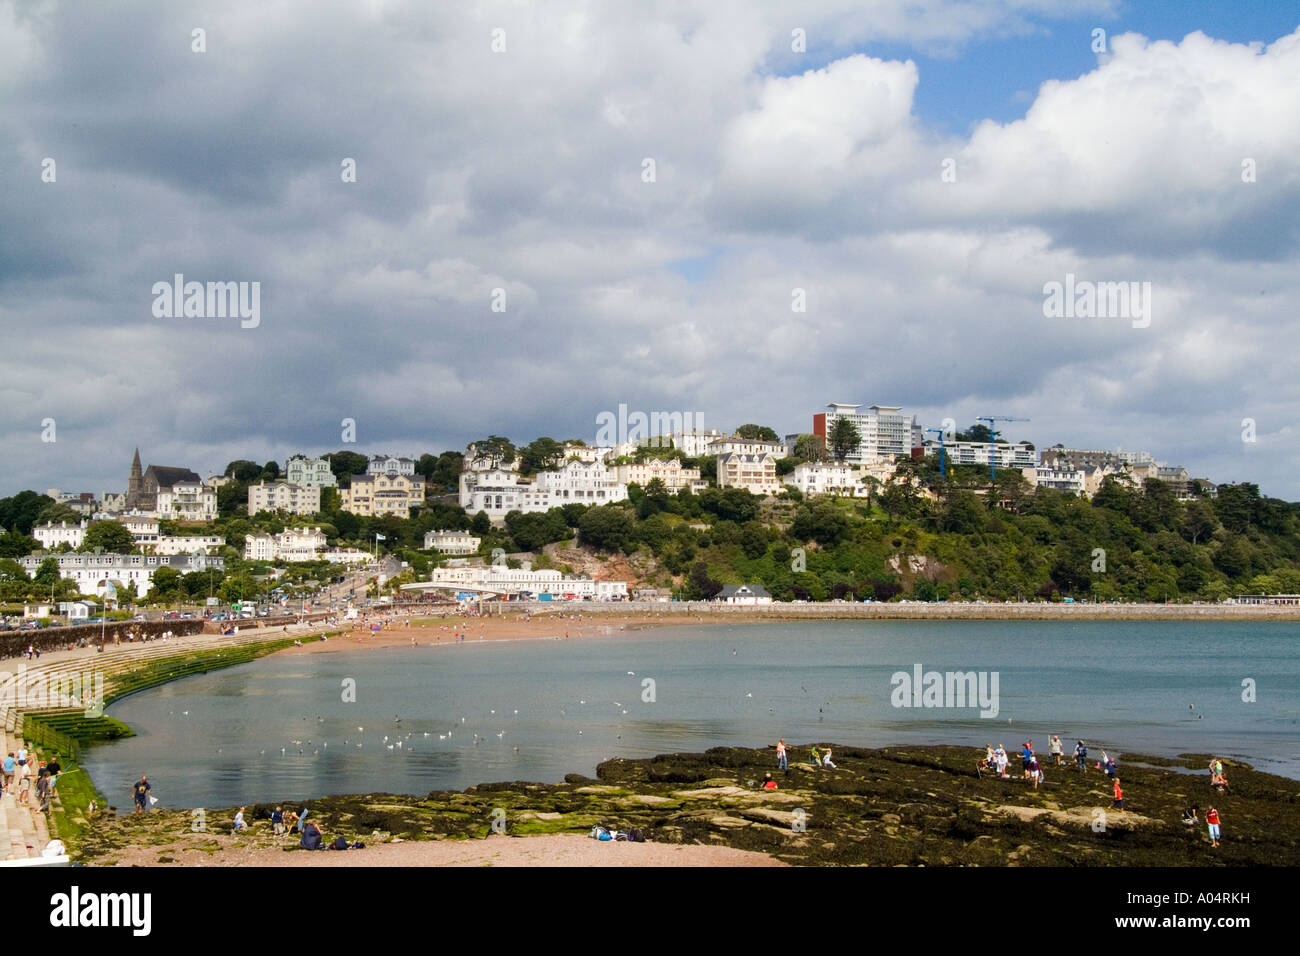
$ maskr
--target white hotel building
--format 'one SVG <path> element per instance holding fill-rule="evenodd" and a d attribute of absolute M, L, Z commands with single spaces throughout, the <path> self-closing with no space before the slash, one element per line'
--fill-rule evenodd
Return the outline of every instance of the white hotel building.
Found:
<path fill-rule="evenodd" d="M 46 557 L 54 557 L 58 562 L 61 577 L 74 580 L 82 594 L 98 594 L 105 581 L 112 581 L 119 589 L 119 596 L 123 598 L 143 597 L 149 590 L 153 573 L 160 567 L 170 567 L 183 574 L 211 569 L 223 570 L 224 558 L 199 554 L 168 556 L 78 553 L 69 553 L 60 555 L 28 555 L 18 560 L 26 572 L 33 574 Z"/>
<path fill-rule="evenodd" d="M 558 597 L 590 598 L 594 600 L 624 600 L 628 597 L 626 581 L 598 581 L 587 577 L 567 576 L 554 569 L 532 570 L 527 567 L 516 569 L 487 566 L 483 567 L 458 567 L 433 569 L 430 582 L 404 586 L 404 589 L 416 590 L 436 588 L 451 590 L 460 587 L 502 595 L 525 594 L 536 595 L 547 594 Z"/>
<path fill-rule="evenodd" d="M 531 483 L 522 480 L 517 472 L 503 469 L 467 470 L 460 475 L 460 504 L 470 516 L 483 510 L 494 523 L 500 523 L 509 512 L 515 510 L 525 513 L 542 512 L 571 503 L 599 505 L 627 499 L 627 487 L 616 480 L 603 464 L 571 461 L 557 470 L 539 472 Z"/>

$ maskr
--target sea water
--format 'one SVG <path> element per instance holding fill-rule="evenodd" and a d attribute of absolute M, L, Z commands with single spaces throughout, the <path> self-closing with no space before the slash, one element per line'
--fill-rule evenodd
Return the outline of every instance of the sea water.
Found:
<path fill-rule="evenodd" d="M 659 628 L 568 640 L 489 641 L 271 657 L 148 689 L 107 708 L 138 736 L 86 749 L 81 764 L 112 803 L 129 807 L 129 785 L 146 772 L 162 807 L 230 806 L 262 801 L 294 802 L 329 793 L 424 793 L 498 781 L 560 782 L 568 772 L 592 775 L 600 760 L 732 746 L 827 743 L 868 747 L 908 744 L 1004 745 L 1012 751 L 1028 738 L 1045 754 L 1050 734 L 1059 734 L 1068 757 L 1078 737 L 1115 755 L 1205 753 L 1246 760 L 1260 769 L 1300 779 L 1300 623 L 803 621 Z M 897 675 L 913 673 L 997 674 L 996 717 L 982 717 L 973 699 L 968 706 L 900 706 Z"/>

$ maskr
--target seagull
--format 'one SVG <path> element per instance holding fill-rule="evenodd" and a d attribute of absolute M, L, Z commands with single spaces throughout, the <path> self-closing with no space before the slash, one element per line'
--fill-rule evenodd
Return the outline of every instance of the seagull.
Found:
<path fill-rule="evenodd" d="M 632 671 L 628 671 L 626 676 L 635 676 L 635 673 Z"/>
<path fill-rule="evenodd" d="M 585 705 L 585 700 L 581 700 L 579 701 L 580 705 Z"/>
<path fill-rule="evenodd" d="M 747 698 L 751 698 L 753 697 L 752 692 L 750 693 L 746 693 L 745 697 Z"/>
<path fill-rule="evenodd" d="M 506 732 L 502 731 L 497 734 L 497 735 L 499 739 L 503 738 Z"/>

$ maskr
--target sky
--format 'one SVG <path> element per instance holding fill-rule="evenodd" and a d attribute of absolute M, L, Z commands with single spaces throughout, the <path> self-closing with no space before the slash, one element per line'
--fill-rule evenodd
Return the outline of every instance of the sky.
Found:
<path fill-rule="evenodd" d="M 230 459 L 274 460 L 341 449 L 409 456 L 457 448 L 485 435 L 595 439 L 602 412 L 679 412 L 726 431 L 749 421 L 803 433 L 830 402 L 897 405 L 929 427 L 1008 415 L 1004 438 L 1073 447 L 1142 450 L 1216 482 L 1253 481 L 1268 495 L 1300 501 L 1297 303 L 1300 272 L 1300 8 L 1293 4 L 1068 0 L 715 0 L 695 2 L 151 2 L 0 2 L 0 497 L 22 490 L 123 491 L 134 447 L 145 462 L 219 473 Z M 175 275 L 186 281 L 257 284 L 256 313 L 170 315 Z M 1096 284 L 1124 283 L 1129 302 L 1103 294 L 1052 310 L 1052 283 L 1086 296 Z"/>

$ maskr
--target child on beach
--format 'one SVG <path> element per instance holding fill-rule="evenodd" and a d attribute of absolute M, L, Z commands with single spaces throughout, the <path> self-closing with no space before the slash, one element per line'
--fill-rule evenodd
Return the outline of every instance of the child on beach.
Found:
<path fill-rule="evenodd" d="M 1115 776 L 1113 787 L 1113 809 L 1124 810 L 1123 790 L 1122 792 L 1119 778 Z"/>
<path fill-rule="evenodd" d="M 1205 819 L 1207 824 L 1212 847 L 1216 848 L 1219 846 L 1220 832 L 1220 820 L 1217 808 L 1211 807 L 1207 812 Z"/>
<path fill-rule="evenodd" d="M 810 761 L 814 769 L 821 767 L 821 759 L 818 747 L 814 745 L 811 749 L 810 756 Z"/>

